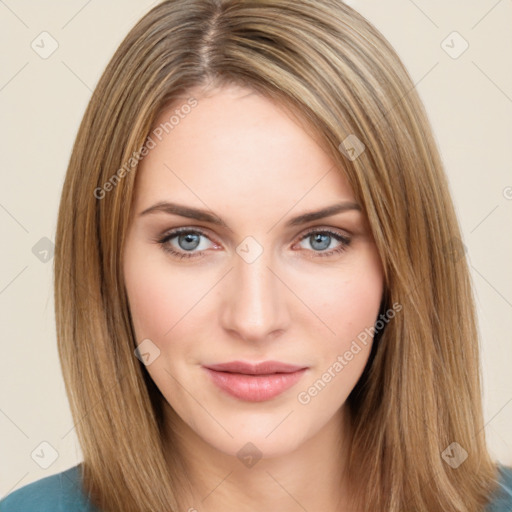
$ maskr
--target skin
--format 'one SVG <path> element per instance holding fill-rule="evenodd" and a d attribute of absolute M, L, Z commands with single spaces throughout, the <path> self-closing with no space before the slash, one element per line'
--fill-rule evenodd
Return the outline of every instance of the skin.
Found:
<path fill-rule="evenodd" d="M 164 396 L 167 424 L 173 420 L 193 490 L 183 497 L 183 510 L 213 511 L 298 510 L 347 510 L 348 485 L 343 463 L 350 441 L 350 417 L 344 403 L 363 371 L 371 349 L 371 340 L 305 405 L 297 397 L 319 379 L 349 349 L 354 338 L 376 321 L 383 291 L 382 266 L 364 214 L 359 210 L 349 210 L 298 226 L 285 227 L 290 218 L 340 202 L 356 202 L 344 175 L 317 143 L 309 130 L 281 106 L 247 88 L 229 85 L 204 95 L 197 87 L 188 92 L 199 104 L 152 149 L 139 165 L 131 221 L 124 249 L 123 271 L 137 343 L 150 339 L 150 353 L 158 356 L 145 368 Z M 230 396 L 214 385 L 202 366 L 235 360 L 253 361 L 275 360 L 308 367 L 297 385 L 268 401 L 248 402 Z M 140 214 L 162 200 L 211 211 L 224 220 L 228 228 L 163 212 Z M 198 257 L 179 259 L 164 251 L 158 240 L 177 227 L 200 229 L 206 234 L 195 249 L 176 236 L 166 244 L 180 253 L 203 253 Z M 248 236 L 253 237 L 263 252 L 249 263 L 236 250 Z M 236 453 L 250 441 L 263 457 L 252 467 L 245 466 Z M 307 233 L 310 229 L 331 230 L 351 240 L 347 245 L 328 235 L 318 242 Z M 173 105 L 156 123 L 165 122 L 177 107 Z M 326 256 L 318 256 L 342 246 L 344 251 Z"/>

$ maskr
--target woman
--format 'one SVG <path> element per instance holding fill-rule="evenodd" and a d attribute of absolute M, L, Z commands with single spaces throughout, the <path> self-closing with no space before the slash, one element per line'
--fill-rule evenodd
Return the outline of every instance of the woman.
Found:
<path fill-rule="evenodd" d="M 91 99 L 74 146 L 61 199 L 55 254 L 55 293 L 59 351 L 68 394 L 85 460 L 81 465 L 18 490 L 1 502 L 1 510 L 203 511 L 224 510 L 441 511 L 474 512 L 511 510 L 512 471 L 492 462 L 485 444 L 479 383 L 477 333 L 468 270 L 443 169 L 422 104 L 403 65 L 384 37 L 354 10 L 336 0 L 296 1 L 174 0 L 160 3 L 135 26 L 114 54 Z"/>

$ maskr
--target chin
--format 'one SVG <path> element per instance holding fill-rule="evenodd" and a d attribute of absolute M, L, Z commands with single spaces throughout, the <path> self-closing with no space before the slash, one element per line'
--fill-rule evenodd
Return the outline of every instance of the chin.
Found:
<path fill-rule="evenodd" d="M 237 432 L 233 439 L 229 438 L 221 439 L 214 437 L 203 437 L 203 440 L 219 451 L 229 456 L 238 458 L 241 463 L 249 467 L 258 460 L 263 460 L 281 457 L 291 453 L 297 449 L 304 440 L 297 432 L 293 433 L 287 430 L 283 430 L 279 434 L 275 433 L 267 437 L 268 434 L 260 432 L 256 429 Z"/>

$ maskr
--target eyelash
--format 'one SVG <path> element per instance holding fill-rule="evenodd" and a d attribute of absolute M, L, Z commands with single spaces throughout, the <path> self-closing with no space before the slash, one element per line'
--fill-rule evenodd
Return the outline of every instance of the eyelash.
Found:
<path fill-rule="evenodd" d="M 190 233 L 201 235 L 207 238 L 209 238 L 207 234 L 201 230 L 196 228 L 179 228 L 167 233 L 161 238 L 155 240 L 155 242 L 159 243 L 163 251 L 178 259 L 189 258 L 203 257 L 205 251 L 196 253 L 190 252 L 178 252 L 171 248 L 167 244 L 170 240 L 181 234 Z M 337 232 L 327 229 L 317 229 L 312 229 L 303 235 L 298 241 L 301 242 L 314 234 L 326 234 L 331 236 L 341 243 L 337 248 L 325 252 L 311 251 L 315 253 L 315 257 L 327 257 L 336 254 L 340 254 L 345 251 L 350 244 L 351 239 Z"/>

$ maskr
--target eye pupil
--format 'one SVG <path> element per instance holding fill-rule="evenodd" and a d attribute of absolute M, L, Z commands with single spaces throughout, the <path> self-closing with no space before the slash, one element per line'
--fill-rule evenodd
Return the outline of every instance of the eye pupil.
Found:
<path fill-rule="evenodd" d="M 319 250 L 323 250 L 327 248 L 330 244 L 330 242 L 331 236 L 327 234 L 323 233 L 318 233 L 311 236 L 313 240 L 311 244 L 313 248 Z"/>
<path fill-rule="evenodd" d="M 180 235 L 178 238 L 178 242 L 181 248 L 185 250 L 189 250 L 197 248 L 199 244 L 199 237 L 200 235 L 192 233 L 188 233 L 184 235 Z"/>

